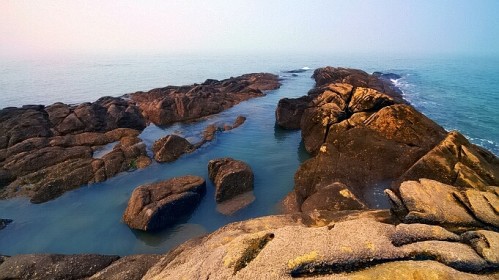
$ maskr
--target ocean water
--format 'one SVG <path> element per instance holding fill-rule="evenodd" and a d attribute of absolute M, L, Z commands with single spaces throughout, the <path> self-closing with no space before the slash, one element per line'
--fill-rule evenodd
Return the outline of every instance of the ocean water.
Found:
<path fill-rule="evenodd" d="M 190 238 L 206 234 L 228 223 L 278 212 L 279 201 L 293 188 L 293 176 L 300 163 L 309 157 L 302 147 L 299 131 L 285 131 L 275 127 L 274 111 L 279 98 L 303 96 L 315 84 L 310 77 L 314 68 L 328 65 L 359 68 L 368 72 L 379 71 L 397 73 L 403 77 L 396 82 L 404 92 L 405 98 L 421 111 L 447 129 L 458 129 L 473 142 L 499 155 L 499 58 L 471 57 L 412 57 L 398 58 L 378 56 L 301 55 L 221 56 L 157 56 L 102 57 L 96 56 L 16 61 L 0 60 L 0 108 L 28 104 L 49 104 L 59 101 L 71 104 L 95 100 L 104 95 L 118 96 L 131 92 L 165 86 L 198 83 L 210 78 L 221 79 L 251 72 L 271 72 L 282 76 L 282 88 L 270 91 L 263 97 L 244 102 L 220 114 L 208 117 L 198 122 L 164 127 L 148 126 L 141 136 L 149 147 L 158 138 L 173 133 L 181 135 L 194 142 L 199 138 L 204 128 L 211 123 L 232 123 L 238 115 L 247 116 L 246 124 L 229 132 L 219 133 L 214 141 L 172 163 L 164 164 L 154 163 L 146 169 L 122 174 L 105 182 L 82 187 L 45 204 L 35 205 L 23 198 L 0 201 L 0 217 L 14 219 L 13 223 L 0 231 L 0 254 L 41 253 L 96 253 L 125 255 L 140 253 L 163 253 Z M 137 185 L 189 174 L 207 177 L 207 164 L 210 159 L 228 156 L 249 162 L 255 174 L 255 201 L 247 207 L 229 216 L 217 213 L 212 183 L 207 179 L 207 194 L 194 212 L 174 226 L 156 233 L 147 233 L 131 230 L 120 220 L 131 192 Z M 382 190 L 375 189 L 371 202 L 373 207 L 383 207 Z M 308 66 L 311 70 L 294 75 L 283 72 Z"/>

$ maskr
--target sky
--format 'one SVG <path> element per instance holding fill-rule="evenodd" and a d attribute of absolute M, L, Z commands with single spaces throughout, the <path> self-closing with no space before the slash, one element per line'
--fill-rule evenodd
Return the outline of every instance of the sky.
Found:
<path fill-rule="evenodd" d="M 402 53 L 499 54 L 499 1 L 423 0 L 376 0 L 305 1 L 249 0 L 172 1 L 146 0 L 141 1 L 123 0 L 63 0 L 0 0 L 0 56 L 13 57 L 67 54 L 110 53 L 118 54 L 217 53 L 259 53 L 264 52 L 297 53 Z"/>

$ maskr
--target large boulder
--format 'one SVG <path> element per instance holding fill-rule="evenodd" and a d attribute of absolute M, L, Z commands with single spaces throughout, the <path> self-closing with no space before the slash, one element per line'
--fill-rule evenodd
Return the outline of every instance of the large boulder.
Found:
<path fill-rule="evenodd" d="M 193 151 L 194 147 L 191 143 L 184 138 L 180 136 L 176 135 L 168 135 L 154 142 L 152 149 L 153 151 L 155 160 L 159 162 L 170 162 L 174 161 L 184 154 Z"/>
<path fill-rule="evenodd" d="M 188 176 L 178 177 L 156 183 L 139 186 L 133 192 L 129 200 L 128 205 L 123 215 L 124 222 L 131 228 L 146 231 L 152 231 L 164 228 L 174 223 L 179 219 L 191 213 L 199 203 L 206 190 L 205 180 L 200 176 Z"/>
<path fill-rule="evenodd" d="M 209 178 L 214 182 L 215 188 L 215 198 L 218 203 L 232 198 L 240 194 L 253 190 L 254 176 L 251 167 L 244 162 L 230 158 L 218 158 L 220 159 L 209 160 L 208 167 Z"/>
<path fill-rule="evenodd" d="M 0 279 L 24 279 L 28 280 L 63 279 L 81 279 L 89 277 L 108 266 L 115 261 L 119 259 L 119 256 L 110 256 L 89 254 L 75 255 L 43 254 L 35 254 L 31 255 L 19 255 L 8 258 L 0 265 Z"/>

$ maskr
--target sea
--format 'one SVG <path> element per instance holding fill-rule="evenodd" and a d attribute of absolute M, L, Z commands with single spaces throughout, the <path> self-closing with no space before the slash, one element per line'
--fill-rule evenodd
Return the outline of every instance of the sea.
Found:
<path fill-rule="evenodd" d="M 280 76 L 283 84 L 279 89 L 267 92 L 266 96 L 244 102 L 228 110 L 192 123 L 179 123 L 164 127 L 148 126 L 140 136 L 149 148 L 156 139 L 169 134 L 178 134 L 193 142 L 199 139 L 204 128 L 210 124 L 232 123 L 238 115 L 247 116 L 247 121 L 239 128 L 218 134 L 214 141 L 172 163 L 154 163 L 146 169 L 123 173 L 107 181 L 82 187 L 43 204 L 32 204 L 25 197 L 0 201 L 0 218 L 14 219 L 12 223 L 0 231 L 0 255 L 12 255 L 28 253 L 92 253 L 126 255 L 148 253 L 164 253 L 191 238 L 207 234 L 229 223 L 266 215 L 279 214 L 279 202 L 293 187 L 293 176 L 299 165 L 310 157 L 302 146 L 300 131 L 287 131 L 275 126 L 275 109 L 280 98 L 304 96 L 315 84 L 311 76 L 315 68 L 326 66 L 359 68 L 371 73 L 375 71 L 397 73 L 401 78 L 393 81 L 403 92 L 405 97 L 413 106 L 448 130 L 459 130 L 472 142 L 499 155 L 499 57 L 471 55 L 367 55 L 310 54 L 190 55 L 88 55 L 0 60 L 0 108 L 30 104 L 50 104 L 57 102 L 72 104 L 94 101 L 103 96 L 119 96 L 128 93 L 166 86 L 200 83 L 208 79 L 222 79 L 254 72 L 270 72 Z M 147 233 L 129 229 L 121 220 L 132 190 L 139 185 L 189 174 L 201 176 L 207 179 L 207 194 L 193 213 L 172 226 L 159 232 Z M 234 214 L 226 215 L 219 213 L 214 199 L 214 188 L 208 177 L 207 164 L 210 159 L 228 156 L 247 162 L 255 172 L 254 202 Z M 388 208 L 381 190 L 376 190 L 367 199 L 373 208 Z M 103 154 L 113 147 L 103 147 L 95 157 Z M 286 73 L 301 68 L 301 73 Z"/>

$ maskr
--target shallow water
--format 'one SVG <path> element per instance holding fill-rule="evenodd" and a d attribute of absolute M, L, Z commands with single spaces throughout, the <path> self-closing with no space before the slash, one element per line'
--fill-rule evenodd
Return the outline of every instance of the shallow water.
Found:
<path fill-rule="evenodd" d="M 105 182 L 80 188 L 52 201 L 39 205 L 30 204 L 27 199 L 0 200 L 0 217 L 15 220 L 0 232 L 0 254 L 12 254 L 43 252 L 64 253 L 102 253 L 109 254 L 162 253 L 186 240 L 212 231 L 230 222 L 276 213 L 278 202 L 293 188 L 293 176 L 300 163 L 309 157 L 300 144 L 300 131 L 285 131 L 275 127 L 274 111 L 279 98 L 303 96 L 313 85 L 312 70 L 294 75 L 282 72 L 307 66 L 313 69 L 327 65 L 361 68 L 369 72 L 377 71 L 392 72 L 402 75 L 402 79 L 396 81 L 405 92 L 405 97 L 420 110 L 448 129 L 458 129 L 473 141 L 499 154 L 499 99 L 499 59 L 469 58 L 386 58 L 375 56 L 352 57 L 308 55 L 302 56 L 172 57 L 87 58 L 8 62 L 0 64 L 0 107 L 19 106 L 25 103 L 37 103 L 50 104 L 57 101 L 75 103 L 95 100 L 104 95 L 118 96 L 126 93 L 170 84 L 177 85 L 201 82 L 208 78 L 220 79 L 250 72 L 270 72 L 280 74 L 284 78 L 282 87 L 263 97 L 244 102 L 222 113 L 194 123 L 176 124 L 166 127 L 148 126 L 141 135 L 149 148 L 156 139 L 173 132 L 183 136 L 196 143 L 206 125 L 218 122 L 232 123 L 238 115 L 246 116 L 247 120 L 242 126 L 231 131 L 218 133 L 214 141 L 172 163 L 164 164 L 154 163 L 146 169 L 122 174 Z M 250 164 L 255 174 L 255 201 L 247 207 L 230 216 L 217 213 L 212 183 L 207 180 L 207 193 L 196 210 L 177 225 L 159 233 L 144 233 L 131 230 L 120 220 L 132 190 L 141 184 L 188 174 L 199 175 L 207 179 L 207 164 L 210 159 L 226 156 L 242 160 Z M 387 207 L 382 192 L 384 185 L 374 186 L 373 194 L 365 197 L 372 206 Z"/>

